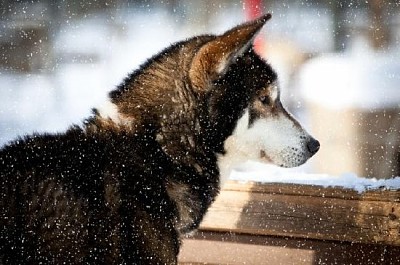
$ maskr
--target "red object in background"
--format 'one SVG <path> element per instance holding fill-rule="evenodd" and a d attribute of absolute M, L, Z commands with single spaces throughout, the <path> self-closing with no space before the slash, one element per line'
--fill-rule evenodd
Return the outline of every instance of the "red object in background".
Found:
<path fill-rule="evenodd" d="M 252 19 L 254 19 L 262 15 L 262 0 L 245 0 L 244 3 L 245 7 L 246 17 L 251 20 Z"/>
<path fill-rule="evenodd" d="M 263 12 L 263 0 L 244 0 L 244 10 L 246 14 L 246 18 L 249 20 L 252 20 L 257 18 L 261 16 Z M 261 33 L 255 38 L 254 43 L 254 48 L 257 53 L 262 54 L 264 49 L 265 42 L 263 37 Z"/>

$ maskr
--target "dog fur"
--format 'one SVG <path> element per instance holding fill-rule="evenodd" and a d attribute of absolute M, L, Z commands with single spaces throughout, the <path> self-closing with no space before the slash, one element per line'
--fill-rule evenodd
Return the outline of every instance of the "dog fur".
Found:
<path fill-rule="evenodd" d="M 283 107 L 279 100 L 279 91 L 276 72 L 252 50 L 252 41 L 271 15 L 267 14 L 258 19 L 238 26 L 218 36 L 210 35 L 199 36 L 174 44 L 149 60 L 129 76 L 109 95 L 110 101 L 100 108 L 94 109 L 93 115 L 80 126 L 72 126 L 66 133 L 33 135 L 21 138 L 4 147 L 0 153 L 1 201 L 0 256 L 4 264 L 55 263 L 76 264 L 80 263 L 101 264 L 177 264 L 181 236 L 197 228 L 208 208 L 217 195 L 226 175 L 233 163 L 254 159 L 287 167 L 298 166 L 317 152 L 319 145 Z"/>

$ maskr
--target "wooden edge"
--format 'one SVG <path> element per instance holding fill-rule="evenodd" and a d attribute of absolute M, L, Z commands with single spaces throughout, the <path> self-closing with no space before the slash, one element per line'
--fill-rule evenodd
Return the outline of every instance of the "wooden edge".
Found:
<path fill-rule="evenodd" d="M 307 265 L 320 263 L 327 264 L 400 264 L 400 247 L 371 244 L 362 244 L 346 242 L 294 238 L 267 236 L 259 236 L 231 233 L 198 231 L 193 235 L 183 239 L 183 243 L 179 258 L 179 265 L 220 264 L 286 264 Z"/>
<path fill-rule="evenodd" d="M 372 189 L 359 193 L 358 191 L 341 187 L 327 187 L 315 185 L 292 184 L 284 183 L 271 183 L 249 182 L 243 182 L 230 180 L 224 186 L 223 190 L 238 191 L 260 193 L 275 194 L 318 197 L 329 198 L 334 198 L 354 200 L 384 201 L 391 202 L 400 202 L 400 188 L 396 190 L 387 189 L 383 187 L 379 189 Z"/>

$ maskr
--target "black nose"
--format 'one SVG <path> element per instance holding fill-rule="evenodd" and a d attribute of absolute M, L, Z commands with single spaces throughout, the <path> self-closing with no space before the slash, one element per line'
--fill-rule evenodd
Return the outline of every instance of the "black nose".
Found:
<path fill-rule="evenodd" d="M 311 138 L 307 144 L 307 147 L 310 153 L 313 155 L 319 150 L 320 146 L 320 145 L 319 141 L 313 138 Z"/>

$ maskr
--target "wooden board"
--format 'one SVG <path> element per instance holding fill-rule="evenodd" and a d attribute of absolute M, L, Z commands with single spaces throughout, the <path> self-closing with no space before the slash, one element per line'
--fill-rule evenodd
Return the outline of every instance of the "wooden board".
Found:
<path fill-rule="evenodd" d="M 193 265 L 206 264 L 210 265 L 221 264 L 237 265 L 242 264 L 263 264 L 286 265 L 304 265 L 327 264 L 366 264 L 370 265 L 393 264 L 400 264 L 400 247 L 381 245 L 361 244 L 341 242 L 290 238 L 284 237 L 258 236 L 241 234 L 214 232 L 201 232 L 201 231 L 192 236 L 183 240 L 183 244 L 179 256 L 179 264 L 186 265 Z"/>
<path fill-rule="evenodd" d="M 288 237 L 368 243 L 375 243 L 400 246 L 400 190 L 373 190 L 362 193 L 341 188 L 325 188 L 318 186 L 287 184 L 266 184 L 229 182 L 209 210 L 201 225 L 201 230 L 214 231 L 229 231 L 257 235 L 281 236 Z"/>

